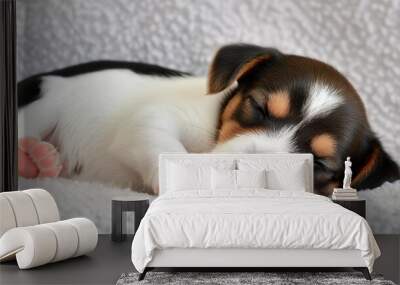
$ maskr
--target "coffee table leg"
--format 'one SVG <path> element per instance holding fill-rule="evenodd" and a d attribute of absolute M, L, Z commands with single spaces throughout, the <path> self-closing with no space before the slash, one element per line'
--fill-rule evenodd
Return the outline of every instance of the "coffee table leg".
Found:
<path fill-rule="evenodd" d="M 117 201 L 112 201 L 112 241 L 116 241 L 119 242 L 123 240 L 122 233 L 122 204 Z"/>

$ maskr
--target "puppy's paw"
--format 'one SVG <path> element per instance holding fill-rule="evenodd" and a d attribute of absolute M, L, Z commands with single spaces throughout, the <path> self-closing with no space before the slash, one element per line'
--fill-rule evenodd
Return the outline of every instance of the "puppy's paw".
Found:
<path fill-rule="evenodd" d="M 40 142 L 35 145 L 30 149 L 29 154 L 32 159 L 39 169 L 39 173 L 38 177 L 57 177 L 61 173 L 62 167 L 60 156 L 55 146 L 49 143 L 45 142 Z"/>
<path fill-rule="evenodd" d="M 22 148 L 18 148 L 18 172 L 19 176 L 30 179 L 37 177 L 39 173 L 39 170 L 35 163 L 32 160 L 27 152 L 25 152 Z"/>
<path fill-rule="evenodd" d="M 23 138 L 19 140 L 19 157 L 18 161 L 19 175 L 26 178 L 47 177 L 57 177 L 61 173 L 62 167 L 60 156 L 54 145 L 34 138 Z"/>

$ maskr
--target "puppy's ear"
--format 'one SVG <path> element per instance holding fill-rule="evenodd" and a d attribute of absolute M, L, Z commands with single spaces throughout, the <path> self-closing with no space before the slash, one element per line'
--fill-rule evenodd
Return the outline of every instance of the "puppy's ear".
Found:
<path fill-rule="evenodd" d="M 282 55 L 278 50 L 271 48 L 266 48 L 254 45 L 242 44 L 234 44 L 225 46 L 218 50 L 210 66 L 208 74 L 208 93 L 216 93 L 221 91 L 232 84 L 235 81 L 237 81 L 258 65 L 267 62 L 272 62 Z"/>
<path fill-rule="evenodd" d="M 367 152 L 363 156 L 362 162 L 358 164 L 355 170 L 355 176 L 353 173 L 352 187 L 359 189 L 369 189 L 377 187 L 387 181 L 390 182 L 400 179 L 400 174 L 399 167 L 396 163 L 383 148 L 379 140 L 375 136 L 368 143 L 369 146 Z"/>

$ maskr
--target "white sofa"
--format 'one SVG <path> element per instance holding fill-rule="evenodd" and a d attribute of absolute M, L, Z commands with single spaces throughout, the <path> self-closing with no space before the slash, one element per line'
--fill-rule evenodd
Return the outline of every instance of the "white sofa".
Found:
<path fill-rule="evenodd" d="M 20 269 L 26 269 L 78 256 L 83 255 L 95 249 L 97 242 L 98 234 L 97 229 L 93 222 L 85 218 L 76 218 L 60 221 L 58 208 L 52 196 L 46 191 L 42 189 L 31 189 L 29 190 L 0 193 L 0 262 L 16 259 Z"/>

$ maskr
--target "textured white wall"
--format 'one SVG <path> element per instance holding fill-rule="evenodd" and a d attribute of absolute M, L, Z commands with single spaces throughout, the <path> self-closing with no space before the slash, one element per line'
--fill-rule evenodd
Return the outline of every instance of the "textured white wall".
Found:
<path fill-rule="evenodd" d="M 371 124 L 376 132 L 382 139 L 387 149 L 400 163 L 400 0 L 339 0 L 335 1 L 315 0 L 300 1 L 296 0 L 190 0 L 149 0 L 144 1 L 118 0 L 18 0 L 18 77 L 22 78 L 35 73 L 80 62 L 98 59 L 120 59 L 150 62 L 199 74 L 205 74 L 210 60 L 216 48 L 224 44 L 238 41 L 277 47 L 283 52 L 299 54 L 317 58 L 333 65 L 347 76 L 359 92 L 366 105 Z"/>

